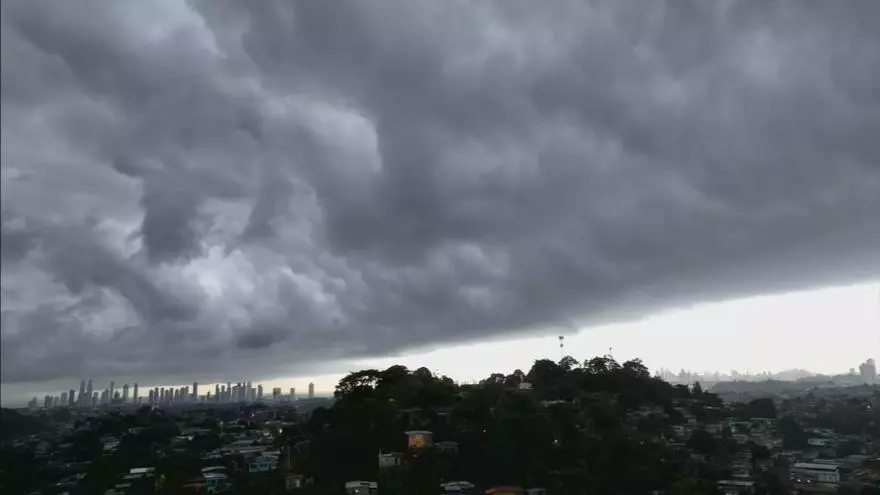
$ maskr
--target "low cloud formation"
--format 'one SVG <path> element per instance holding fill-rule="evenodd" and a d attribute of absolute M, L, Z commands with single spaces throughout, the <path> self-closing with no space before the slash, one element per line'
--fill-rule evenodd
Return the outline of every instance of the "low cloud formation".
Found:
<path fill-rule="evenodd" d="M 221 380 L 313 371 L 317 363 L 388 354 L 411 348 L 590 324 L 690 302 L 867 279 L 880 274 L 880 30 L 880 2 L 660 1 L 269 1 L 79 1 L 7 0 L 2 18 L 2 292 L 2 381 L 7 384 L 86 376 L 193 377 Z"/>

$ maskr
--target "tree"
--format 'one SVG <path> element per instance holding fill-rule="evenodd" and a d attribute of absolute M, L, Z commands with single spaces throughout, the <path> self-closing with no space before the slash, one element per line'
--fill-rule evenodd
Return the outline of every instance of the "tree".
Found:
<path fill-rule="evenodd" d="M 559 362 L 559 367 L 567 372 L 579 366 L 579 362 L 571 356 L 565 355 Z"/>
<path fill-rule="evenodd" d="M 771 398 L 760 398 L 752 400 L 748 403 L 747 408 L 748 414 L 753 418 L 760 418 L 773 419 L 777 417 L 777 414 L 774 402 Z"/>
<path fill-rule="evenodd" d="M 783 442 L 783 446 L 787 449 L 803 449 L 807 447 L 808 443 L 808 435 L 796 420 L 790 416 L 783 416 L 776 424 Z"/>
<path fill-rule="evenodd" d="M 503 374 L 499 373 L 493 373 L 488 377 L 480 382 L 481 384 L 487 386 L 502 386 L 506 383 L 506 378 Z"/>
<path fill-rule="evenodd" d="M 371 392 L 378 381 L 380 377 L 378 370 L 370 369 L 361 371 L 353 372 L 342 378 L 336 387 L 334 395 L 338 400 L 357 392 Z"/>
<path fill-rule="evenodd" d="M 504 381 L 505 386 L 510 387 L 517 387 L 525 381 L 525 375 L 522 370 L 516 369 L 513 373 L 507 376 Z"/>
<path fill-rule="evenodd" d="M 713 435 L 706 431 L 701 429 L 698 429 L 693 431 L 690 438 L 687 443 L 690 448 L 699 453 L 711 455 L 718 451 L 718 445 Z"/>

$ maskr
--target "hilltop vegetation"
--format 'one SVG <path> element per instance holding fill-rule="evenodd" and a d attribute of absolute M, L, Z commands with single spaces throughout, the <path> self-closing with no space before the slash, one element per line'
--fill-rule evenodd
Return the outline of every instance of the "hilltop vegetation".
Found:
<path fill-rule="evenodd" d="M 682 420 L 673 403 L 694 398 L 709 408 L 722 403 L 716 396 L 683 386 L 675 386 L 652 376 L 638 359 L 620 364 L 606 356 L 580 362 L 568 356 L 558 363 L 539 359 L 527 373 L 517 370 L 507 376 L 496 372 L 477 385 L 459 385 L 424 368 L 411 371 L 402 366 L 351 373 L 339 382 L 335 394 L 337 401 L 332 407 L 316 409 L 301 436 L 310 440 L 310 454 L 299 457 L 298 466 L 325 490 L 351 480 L 379 480 L 383 493 L 433 493 L 442 480 L 468 480 L 480 486 L 511 484 L 551 488 L 554 493 L 608 493 L 643 493 L 658 489 L 696 487 L 702 493 L 712 493 L 713 487 L 687 472 L 688 459 L 668 447 L 663 437 L 674 422 Z M 406 452 L 406 430 L 432 430 L 435 440 L 458 442 L 457 454 L 447 455 L 431 450 L 417 454 L 407 452 L 403 468 L 379 472 L 376 455 L 380 452 Z M 627 411 L 656 411 L 634 423 L 625 421 Z"/>

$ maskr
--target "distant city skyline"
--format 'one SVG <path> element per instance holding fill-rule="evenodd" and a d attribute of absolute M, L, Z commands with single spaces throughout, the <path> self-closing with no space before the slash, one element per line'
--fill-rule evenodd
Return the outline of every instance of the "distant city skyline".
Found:
<path fill-rule="evenodd" d="M 612 352 L 618 360 L 641 358 L 652 371 L 664 368 L 676 371 L 684 369 L 700 372 L 761 371 L 779 372 L 798 368 L 821 374 L 845 373 L 880 353 L 880 282 L 750 298 L 702 305 L 670 311 L 635 321 L 586 329 L 565 337 L 565 353 L 581 359 Z M 312 381 L 318 394 L 330 394 L 340 378 L 348 372 L 366 368 L 384 368 L 398 363 L 414 369 L 422 366 L 462 382 L 477 381 L 496 371 L 509 372 L 516 368 L 528 368 L 534 359 L 559 357 L 558 341 L 554 335 L 513 340 L 454 345 L 432 350 L 338 364 L 335 372 L 259 380 L 267 389 L 296 387 L 301 390 Z M 50 387 L 1 384 L 3 404 L 22 405 L 34 396 L 41 397 L 47 393 L 57 394 L 82 381 L 78 379 L 56 382 Z M 177 380 L 173 386 L 183 386 L 192 380 Z"/>
<path fill-rule="evenodd" d="M 205 394 L 199 394 L 199 382 L 193 382 L 191 387 L 187 385 L 152 385 L 144 388 L 148 391 L 144 396 L 139 395 L 139 384 L 135 383 L 130 387 L 128 383 L 123 384 L 123 392 L 114 389 L 115 381 L 110 381 L 108 386 L 100 392 L 87 393 L 84 387 L 80 386 L 80 393 L 76 394 L 74 389 L 58 393 L 46 393 L 33 396 L 24 404 L 16 404 L 11 402 L 5 406 L 26 406 L 30 408 L 70 407 L 87 408 L 120 405 L 157 405 L 211 403 L 232 403 L 274 400 L 297 400 L 294 387 L 289 388 L 289 394 L 282 394 L 280 386 L 272 388 L 271 395 L 263 394 L 268 388 L 261 383 L 254 384 L 250 381 L 202 384 Z M 309 382 L 306 398 L 316 398 L 314 384 Z M 131 396 L 127 393 L 131 388 L 132 392 Z M 82 380 L 81 385 L 86 381 Z"/>

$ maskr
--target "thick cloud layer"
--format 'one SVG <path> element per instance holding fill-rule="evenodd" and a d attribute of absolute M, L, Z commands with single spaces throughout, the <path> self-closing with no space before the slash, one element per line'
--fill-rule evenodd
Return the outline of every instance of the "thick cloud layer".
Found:
<path fill-rule="evenodd" d="M 7 0 L 2 19 L 3 186 L 2 221 L 2 380 L 8 383 L 86 376 L 201 377 L 223 379 L 311 370 L 315 363 L 395 352 L 406 348 L 599 322 L 687 302 L 858 280 L 880 274 L 880 30 L 880 2 L 690 1 L 334 1 L 182 2 Z"/>

